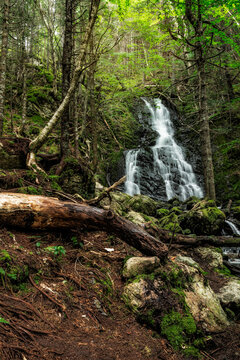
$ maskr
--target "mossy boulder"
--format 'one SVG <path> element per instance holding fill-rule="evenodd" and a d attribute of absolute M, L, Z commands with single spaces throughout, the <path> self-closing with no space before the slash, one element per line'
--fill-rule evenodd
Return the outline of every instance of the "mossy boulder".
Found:
<path fill-rule="evenodd" d="M 217 296 L 206 282 L 203 275 L 200 267 L 192 258 L 183 256 L 179 256 L 174 260 L 182 271 L 187 276 L 192 279 L 186 285 L 184 290 L 186 304 L 188 305 L 191 314 L 197 323 L 201 326 L 203 330 L 210 332 L 217 332 L 222 330 L 229 325 L 226 314 L 221 306 L 220 302 Z"/>
<path fill-rule="evenodd" d="M 194 196 L 193 196 L 189 198 L 182 204 L 186 207 L 187 210 L 193 209 L 191 208 L 200 201 L 200 199 Z"/>
<path fill-rule="evenodd" d="M 155 216 L 156 214 L 157 206 L 157 202 L 155 201 L 149 197 L 144 195 L 135 195 L 128 201 L 127 205 L 129 208 L 130 209 L 137 212 L 143 213 L 150 216 Z"/>
<path fill-rule="evenodd" d="M 179 219 L 178 215 L 173 212 L 170 213 L 170 214 L 161 218 L 158 223 L 158 226 L 163 229 L 176 232 L 177 233 L 182 233 L 182 229 L 179 223 Z"/>
<path fill-rule="evenodd" d="M 201 202 L 197 204 L 190 210 L 184 214 L 179 217 L 180 226 L 184 229 L 190 229 L 192 233 L 199 235 L 217 235 L 221 234 L 221 231 L 224 225 L 225 219 L 226 217 L 224 213 L 214 205 L 214 202 L 209 201 L 207 202 Z"/>

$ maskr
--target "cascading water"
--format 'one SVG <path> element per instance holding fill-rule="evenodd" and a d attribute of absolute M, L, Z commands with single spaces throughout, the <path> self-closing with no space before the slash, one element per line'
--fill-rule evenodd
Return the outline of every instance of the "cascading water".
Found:
<path fill-rule="evenodd" d="M 137 165 L 137 158 L 139 151 L 140 150 L 129 150 L 126 156 L 126 169 L 127 179 L 125 183 L 125 187 L 126 193 L 127 193 L 132 196 L 138 194 L 140 194 L 139 181 L 139 171 Z"/>
<path fill-rule="evenodd" d="M 196 178 L 191 165 L 185 160 L 182 148 L 175 142 L 173 126 L 168 109 L 163 105 L 160 99 L 155 99 L 153 107 L 147 100 L 143 99 L 147 108 L 150 113 L 150 125 L 152 129 L 157 135 L 155 145 L 151 146 L 150 147 L 152 154 L 152 169 L 150 169 L 151 175 L 150 180 L 157 189 L 159 180 L 163 181 L 165 189 L 165 196 L 161 196 L 168 200 L 174 197 L 178 197 L 182 201 L 186 200 L 189 196 L 203 197 L 203 193 L 200 187 L 197 183 Z M 125 184 L 125 192 L 131 195 L 139 194 L 142 193 L 141 184 L 143 176 L 141 176 L 142 167 L 146 166 L 146 162 L 144 160 L 144 154 L 141 154 L 142 149 L 132 150 L 127 151 L 126 160 L 126 170 L 127 180 Z M 139 161 L 140 154 L 144 161 Z"/>
<path fill-rule="evenodd" d="M 233 223 L 229 220 L 225 220 L 225 221 L 229 226 L 231 229 L 233 234 L 237 236 L 240 236 L 240 231 L 234 223 Z"/>

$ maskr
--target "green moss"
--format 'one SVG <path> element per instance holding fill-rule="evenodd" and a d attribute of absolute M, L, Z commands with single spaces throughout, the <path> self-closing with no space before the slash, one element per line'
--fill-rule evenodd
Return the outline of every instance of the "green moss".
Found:
<path fill-rule="evenodd" d="M 132 197 L 131 197 L 127 203 L 127 206 L 134 211 L 150 216 L 155 216 L 157 207 L 157 203 L 154 200 L 147 196 L 143 195 L 136 195 Z"/>
<path fill-rule="evenodd" d="M 155 278 L 155 274 L 153 273 L 149 274 L 141 274 L 134 276 L 135 277 L 130 279 L 129 278 L 128 283 L 132 282 L 130 283 L 136 283 L 140 281 L 142 279 L 147 280 L 151 280 L 152 282 Z"/>
<path fill-rule="evenodd" d="M 217 269 L 219 268 L 214 269 L 214 271 L 225 276 L 230 277 L 228 276 L 233 276 L 229 268 L 227 268 L 224 264 L 223 267 L 221 269 Z"/>
<path fill-rule="evenodd" d="M 175 233 L 182 233 L 182 229 L 179 223 L 178 215 L 177 215 L 173 212 L 172 212 L 167 216 L 165 216 L 160 219 L 158 225 L 161 228 L 167 230 L 172 231 Z"/>
<path fill-rule="evenodd" d="M 176 213 L 174 214 L 178 215 L 182 213 L 182 210 L 177 207 L 173 207 L 170 211 L 170 213 Z"/>
<path fill-rule="evenodd" d="M 161 218 L 165 216 L 169 215 L 169 210 L 167 209 L 157 209 L 156 214 L 157 214 L 156 216 L 157 218 Z"/>
<path fill-rule="evenodd" d="M 166 314 L 163 318 L 161 322 L 161 334 L 166 336 L 166 337 L 173 347 L 178 350 L 182 348 L 189 340 L 190 337 L 196 333 L 197 329 L 195 322 L 193 318 L 190 314 L 188 315 L 183 315 L 178 312 L 172 311 L 170 313 Z"/>
<path fill-rule="evenodd" d="M 11 256 L 10 255 L 7 250 L 3 249 L 1 250 L 0 251 L 0 262 L 11 262 L 12 260 Z"/>

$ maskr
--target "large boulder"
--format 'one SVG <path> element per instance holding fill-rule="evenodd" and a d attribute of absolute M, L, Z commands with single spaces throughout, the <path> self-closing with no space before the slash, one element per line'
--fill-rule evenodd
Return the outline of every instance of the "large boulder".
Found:
<path fill-rule="evenodd" d="M 202 272 L 197 263 L 192 259 L 188 257 L 179 256 L 175 258 L 175 262 L 186 275 L 191 278 L 191 282 L 186 284 L 186 289 L 184 289 L 185 297 L 186 304 L 188 305 L 190 312 L 195 320 L 205 331 L 212 332 L 216 332 L 220 331 L 226 327 L 229 323 L 226 315 L 223 309 L 217 296 L 213 291 L 209 285 L 205 281 Z"/>
<path fill-rule="evenodd" d="M 150 198 L 150 197 L 143 195 L 136 195 L 132 197 L 131 197 L 127 204 L 128 208 L 134 211 L 138 212 L 151 216 L 155 216 L 156 214 L 157 206 L 157 202 Z"/>
<path fill-rule="evenodd" d="M 131 257 L 131 258 L 127 260 L 124 266 L 123 271 L 123 276 L 126 278 L 131 278 L 141 274 L 148 274 L 153 272 L 160 264 L 160 262 L 159 258 L 155 257 Z"/>
<path fill-rule="evenodd" d="M 214 205 L 214 202 L 210 201 L 202 201 L 197 204 L 190 210 L 179 217 L 180 225 L 183 229 L 190 229 L 192 233 L 199 235 L 217 235 L 221 234 L 222 229 L 224 225 L 225 219 L 226 218 L 224 213 Z"/>

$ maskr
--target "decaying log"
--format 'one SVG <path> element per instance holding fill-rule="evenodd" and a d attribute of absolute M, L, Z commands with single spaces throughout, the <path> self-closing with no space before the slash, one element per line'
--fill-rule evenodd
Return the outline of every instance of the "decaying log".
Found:
<path fill-rule="evenodd" d="M 0 193 L 0 225 L 5 226 L 19 227 L 26 229 L 36 229 L 40 230 L 55 229 L 77 228 L 96 229 L 101 229 L 109 232 L 114 233 L 127 243 L 147 255 L 154 255 L 162 258 L 167 257 L 168 247 L 160 241 L 152 236 L 142 228 L 123 218 L 118 216 L 111 212 L 84 204 L 78 204 L 70 202 L 64 202 L 54 198 L 33 195 L 10 193 Z"/>
<path fill-rule="evenodd" d="M 155 227 L 151 227 L 147 226 L 146 228 L 149 233 L 153 236 L 161 239 L 161 241 L 167 244 L 176 244 L 190 246 L 203 246 L 207 245 L 218 246 L 240 246 L 240 237 L 220 236 L 216 236 L 210 235 L 212 236 L 199 235 L 201 236 L 184 235 L 176 233 L 174 234 L 173 232 Z"/>

